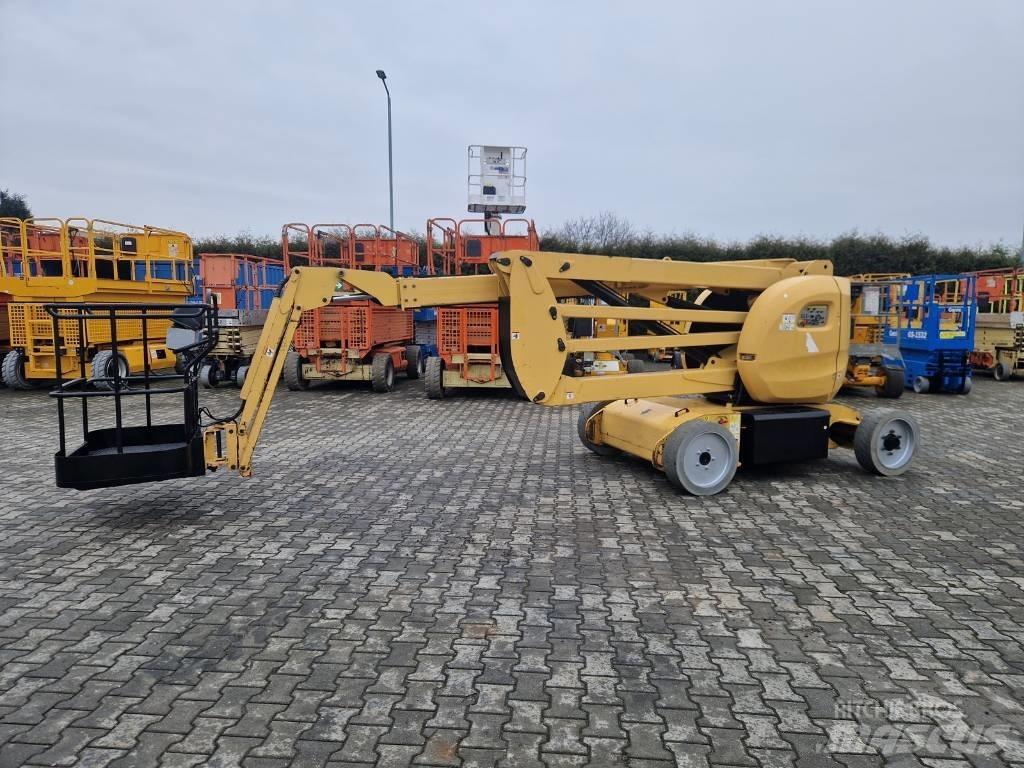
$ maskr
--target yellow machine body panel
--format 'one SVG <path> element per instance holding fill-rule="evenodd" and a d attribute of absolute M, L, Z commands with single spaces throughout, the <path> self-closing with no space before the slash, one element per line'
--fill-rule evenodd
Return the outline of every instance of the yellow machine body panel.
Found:
<path fill-rule="evenodd" d="M 765 289 L 753 303 L 740 333 L 737 351 L 737 368 L 745 389 L 751 398 L 761 403 L 822 403 L 832 399 L 842 385 L 848 357 L 849 341 L 850 284 L 847 279 L 832 275 L 784 279 Z"/>

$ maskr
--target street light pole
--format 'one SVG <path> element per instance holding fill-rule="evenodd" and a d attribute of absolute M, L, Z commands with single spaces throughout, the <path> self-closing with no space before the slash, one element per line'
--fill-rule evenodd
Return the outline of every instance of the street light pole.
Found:
<path fill-rule="evenodd" d="M 392 125 L 392 117 L 390 92 L 386 80 L 386 74 L 383 70 L 377 69 L 376 73 L 384 86 L 387 96 L 388 139 L 389 196 L 389 207 L 390 213 L 389 224 L 392 234 L 394 231 L 394 198 L 393 175 Z"/>

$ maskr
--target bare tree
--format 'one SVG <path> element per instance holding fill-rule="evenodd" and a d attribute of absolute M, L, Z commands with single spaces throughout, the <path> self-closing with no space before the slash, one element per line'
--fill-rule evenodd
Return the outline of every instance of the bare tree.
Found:
<path fill-rule="evenodd" d="M 578 218 L 567 221 L 554 234 L 555 238 L 566 246 L 578 252 L 599 252 L 617 250 L 636 241 L 638 234 L 628 220 L 611 211 L 603 211 L 595 216 Z"/>

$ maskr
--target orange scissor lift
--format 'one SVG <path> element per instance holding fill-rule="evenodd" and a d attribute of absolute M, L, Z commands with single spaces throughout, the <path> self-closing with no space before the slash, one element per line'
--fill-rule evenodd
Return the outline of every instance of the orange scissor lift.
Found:
<path fill-rule="evenodd" d="M 64 377 L 79 375 L 99 380 L 112 379 L 116 373 L 122 380 L 175 366 L 175 356 L 164 344 L 169 321 L 122 320 L 112 328 L 109 323 L 89 320 L 61 322 L 57 330 L 43 306 L 48 303 L 182 303 L 193 292 L 192 243 L 186 234 L 149 226 L 140 227 L 102 220 L 42 218 L 26 219 L 0 218 L 0 293 L 7 294 L 6 311 L 9 330 L 9 347 L 3 357 L 2 379 L 11 388 L 28 389 Z M 62 341 L 55 349 L 55 336 Z M 117 346 L 116 360 L 111 348 Z"/>
<path fill-rule="evenodd" d="M 498 305 L 475 305 L 442 307 L 437 309 L 437 340 L 438 356 L 426 358 L 424 375 L 426 395 L 434 400 L 442 398 L 453 388 L 511 388 L 511 383 L 505 374 L 500 355 Z M 539 240 L 533 220 L 523 218 L 484 218 L 457 220 L 449 218 L 428 219 L 426 237 L 429 266 L 444 275 L 490 274 L 488 263 L 493 254 L 512 249 L 539 250 Z"/>
<path fill-rule="evenodd" d="M 413 311 L 380 306 L 368 299 L 354 299 L 303 313 L 284 367 L 285 384 L 292 390 L 305 390 L 315 381 L 369 381 L 376 392 L 392 391 L 397 371 L 403 371 L 409 379 L 419 378 L 423 364 L 420 347 L 415 343 Z M 378 225 L 316 224 L 289 223 L 282 228 L 282 251 L 286 273 L 291 267 L 304 265 L 384 271 L 397 276 L 411 276 L 430 272 L 421 263 L 418 243 L 407 235 Z"/>

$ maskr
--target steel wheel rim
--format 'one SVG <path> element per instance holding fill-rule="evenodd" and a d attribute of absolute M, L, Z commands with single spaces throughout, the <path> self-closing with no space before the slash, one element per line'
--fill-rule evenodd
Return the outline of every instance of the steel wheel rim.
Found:
<path fill-rule="evenodd" d="M 727 478 L 732 468 L 732 447 L 725 436 L 712 432 L 699 435 L 691 440 L 681 453 L 683 474 L 692 485 L 701 489 L 712 488 Z"/>
<path fill-rule="evenodd" d="M 916 435 L 912 425 L 903 418 L 895 418 L 884 423 L 878 432 L 875 444 L 875 450 L 878 461 L 884 468 L 892 470 L 899 469 L 909 462 L 913 455 L 916 445 Z"/>

